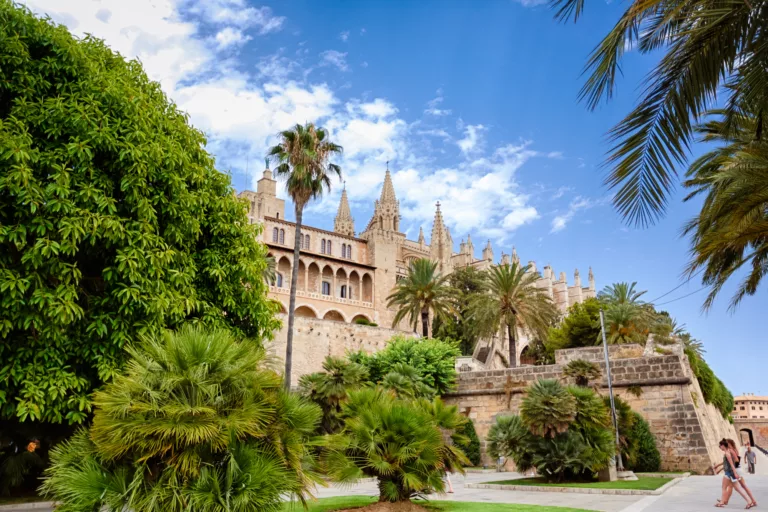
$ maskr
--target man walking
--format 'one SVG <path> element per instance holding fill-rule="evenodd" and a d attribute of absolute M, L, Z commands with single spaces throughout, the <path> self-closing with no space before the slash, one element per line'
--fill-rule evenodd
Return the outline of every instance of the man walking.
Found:
<path fill-rule="evenodd" d="M 746 442 L 746 451 L 744 455 L 745 461 L 747 465 L 748 472 L 751 474 L 755 474 L 756 455 L 754 451 L 751 450 L 750 442 Z"/>

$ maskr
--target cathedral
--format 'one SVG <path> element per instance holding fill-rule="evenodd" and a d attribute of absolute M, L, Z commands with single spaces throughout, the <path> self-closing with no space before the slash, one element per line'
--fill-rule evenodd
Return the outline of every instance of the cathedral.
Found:
<path fill-rule="evenodd" d="M 374 323 L 383 327 L 394 327 L 404 331 L 413 331 L 407 323 L 392 326 L 395 311 L 387 307 L 387 299 L 398 279 L 404 277 L 411 262 L 421 257 L 437 262 L 440 273 L 449 274 L 456 268 L 472 266 L 482 270 L 497 263 L 489 240 L 483 249 L 480 258 L 476 258 L 474 244 L 469 236 L 459 244 L 459 251 L 455 252 L 452 236 L 442 217 L 441 204 L 437 203 L 428 244 L 422 228 L 417 240 L 408 240 L 400 230 L 399 204 L 389 170 L 384 177 L 380 198 L 374 202 L 374 213 L 362 232 L 357 234 L 345 188 L 342 193 L 332 232 L 303 223 L 298 266 L 296 316 L 348 323 Z M 281 303 L 285 312 L 288 308 L 295 236 L 295 223 L 285 219 L 285 201 L 277 197 L 277 184 L 268 168 L 258 182 L 256 191 L 243 191 L 237 196 L 249 202 L 249 222 L 263 224 L 262 237 L 276 263 L 276 277 L 269 294 Z M 595 296 L 595 280 L 590 268 L 587 286 L 583 286 L 577 269 L 572 285 L 568 285 L 564 271 L 558 277 L 550 266 L 544 266 L 536 285 L 544 288 L 563 314 L 570 305 Z M 514 247 L 509 255 L 501 253 L 500 264 L 520 262 Z M 518 352 L 522 352 L 529 341 L 525 332 L 520 332 Z M 529 261 L 530 272 L 538 272 L 534 261 Z"/>

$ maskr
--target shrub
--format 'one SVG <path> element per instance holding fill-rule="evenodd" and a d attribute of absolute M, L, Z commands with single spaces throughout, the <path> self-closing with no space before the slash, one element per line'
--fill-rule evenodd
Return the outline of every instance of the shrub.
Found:
<path fill-rule="evenodd" d="M 466 418 L 466 421 L 456 432 L 466 437 L 466 442 L 456 442 L 456 444 L 460 446 L 466 456 L 474 467 L 479 467 L 482 461 L 480 440 L 477 435 L 473 422 L 470 418 Z"/>
<path fill-rule="evenodd" d="M 436 395 L 442 395 L 454 389 L 456 384 L 457 373 L 455 369 L 455 359 L 461 355 L 457 342 L 434 339 L 421 339 L 407 338 L 401 335 L 397 335 L 391 339 L 384 350 L 371 354 L 360 352 L 354 353 L 349 356 L 350 361 L 360 364 L 368 370 L 370 382 L 379 383 L 392 371 L 396 364 L 403 363 L 415 368 L 423 383 L 431 388 Z"/>
<path fill-rule="evenodd" d="M 550 329 L 545 344 L 552 351 L 562 349 L 593 346 L 599 343 L 600 337 L 600 332 L 599 312 L 601 305 L 600 301 L 595 298 L 589 298 L 582 302 L 572 305 L 568 310 L 567 314 L 559 326 Z"/>
<path fill-rule="evenodd" d="M 710 403 L 716 407 L 725 419 L 732 412 L 734 404 L 733 397 L 731 393 L 724 384 L 714 373 L 706 362 L 694 349 L 687 347 L 684 352 L 687 356 L 692 370 L 698 381 L 701 388 L 703 397 L 706 403 Z"/>
<path fill-rule="evenodd" d="M 369 320 L 365 318 L 359 318 L 354 321 L 357 325 L 371 326 L 375 327 L 379 325 L 378 324 Z"/>
<path fill-rule="evenodd" d="M 653 435 L 648 424 L 640 414 L 634 413 L 634 419 L 633 425 L 627 437 L 631 439 L 631 442 L 636 448 L 634 460 L 630 461 L 627 467 L 637 472 L 655 472 L 659 471 L 661 464 L 661 457 Z"/>
<path fill-rule="evenodd" d="M 0 0 L 0 287 L 0 418 L 79 424 L 91 414 L 91 392 L 120 371 L 124 360 L 123 347 L 144 335 L 156 336 L 189 320 L 258 339 L 271 334 L 279 324 L 274 315 L 277 306 L 265 297 L 266 247 L 258 241 L 259 226 L 248 222 L 245 203 L 235 198 L 228 176 L 214 168 L 214 160 L 205 150 L 206 136 L 188 124 L 187 115 L 166 98 L 158 83 L 149 81 L 138 60 L 129 62 L 92 36 L 77 40 L 62 26 L 55 26 L 9 0 Z"/>
<path fill-rule="evenodd" d="M 584 387 L 588 386 L 590 381 L 600 378 L 602 374 L 598 365 L 588 361 L 580 359 L 570 361 L 564 368 L 563 373 L 564 375 L 575 379 L 577 385 Z"/>
<path fill-rule="evenodd" d="M 366 368 L 358 364 L 341 359 L 327 356 L 323 364 L 323 372 L 304 375 L 299 379 L 300 393 L 306 398 L 318 405 L 323 413 L 322 420 L 319 426 L 321 433 L 329 434 L 337 432 L 341 427 L 341 421 L 340 417 L 342 406 L 346 401 L 349 390 L 358 389 L 367 382 L 368 374 Z"/>
<path fill-rule="evenodd" d="M 425 400 L 405 400 L 396 398 L 393 394 L 379 387 L 374 387 L 350 393 L 348 402 L 344 406 L 344 430 L 329 439 L 329 448 L 321 458 L 323 470 L 335 480 L 342 482 L 354 482 L 365 476 L 378 478 L 379 501 L 407 501 L 415 495 L 430 491 L 443 492 L 442 476 L 446 470 L 462 470 L 462 466 L 470 462 L 458 447 L 449 443 L 464 420 L 459 414 L 456 407 L 445 407 L 439 399 L 432 402 Z"/>
<path fill-rule="evenodd" d="M 134 510 L 148 512 L 281 510 L 284 495 L 303 495 L 314 478 L 305 470 L 311 462 L 310 445 L 321 414 L 318 407 L 283 391 L 281 375 L 264 368 L 264 351 L 250 342 L 237 342 L 227 331 L 206 332 L 186 327 L 179 332 L 148 338 L 141 346 L 129 349 L 127 371 L 94 395 L 95 411 L 93 424 L 53 450 L 42 490 L 62 505 L 56 510 Z"/>
<path fill-rule="evenodd" d="M 519 472 L 535 468 L 539 474 L 551 481 L 588 478 L 593 477 L 596 472 L 607 466 L 615 450 L 612 433 L 609 427 L 609 413 L 600 397 L 589 388 L 574 387 L 564 388 L 556 381 L 539 381 L 532 386 L 522 404 L 520 416 L 499 417 L 488 433 L 488 446 L 490 455 L 496 458 L 500 456 L 511 457 Z"/>

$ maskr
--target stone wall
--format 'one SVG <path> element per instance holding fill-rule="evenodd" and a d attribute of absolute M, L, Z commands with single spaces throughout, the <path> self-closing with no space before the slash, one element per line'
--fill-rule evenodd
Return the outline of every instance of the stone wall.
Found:
<path fill-rule="evenodd" d="M 740 437 L 741 444 L 750 440 L 749 432 L 752 434 L 752 441 L 755 445 L 768 450 L 768 419 L 734 419 L 734 426 Z"/>
<path fill-rule="evenodd" d="M 713 462 L 721 458 L 717 449 L 718 436 L 736 438 L 735 430 L 712 406 L 703 403 L 696 379 L 692 377 L 687 360 L 676 355 L 651 357 L 617 358 L 637 353 L 639 346 L 611 350 L 611 367 L 615 394 L 626 401 L 647 420 L 655 436 L 662 459 L 662 470 L 692 470 L 704 474 Z M 517 414 L 528 385 L 540 378 L 561 379 L 562 364 L 542 366 L 531 366 L 501 370 L 466 372 L 459 374 L 459 385 L 456 392 L 443 398 L 449 403 L 456 405 L 473 420 L 482 444 L 486 464 L 490 462 L 485 450 L 485 437 L 499 415 Z M 581 354 L 572 349 L 556 355 L 558 361 L 577 359 L 591 359 L 597 363 L 605 376 L 605 365 L 597 355 L 595 348 L 585 348 Z M 602 394 L 607 394 L 607 384 L 604 377 L 597 387 Z"/>
<path fill-rule="evenodd" d="M 408 335 L 408 333 L 385 328 L 343 323 L 334 321 L 300 317 L 296 317 L 294 329 L 292 367 L 292 386 L 297 386 L 301 375 L 321 371 L 323 362 L 327 356 L 343 357 L 346 353 L 362 350 L 369 353 L 382 350 L 394 335 Z M 279 315 L 283 322 L 283 327 L 275 333 L 275 339 L 267 345 L 268 353 L 281 361 L 284 361 L 287 338 L 287 327 L 288 321 L 286 315 Z"/>

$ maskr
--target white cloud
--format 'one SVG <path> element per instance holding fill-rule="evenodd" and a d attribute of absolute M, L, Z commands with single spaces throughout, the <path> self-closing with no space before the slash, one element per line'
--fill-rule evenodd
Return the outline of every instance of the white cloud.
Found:
<path fill-rule="evenodd" d="M 566 212 L 554 217 L 551 224 L 551 233 L 555 233 L 563 230 L 570 221 L 571 221 L 578 211 L 591 208 L 597 204 L 590 199 L 578 196 L 572 200 Z"/>
<path fill-rule="evenodd" d="M 486 129 L 483 125 L 479 124 L 475 125 L 467 125 L 465 129 L 465 137 L 457 141 L 457 143 L 463 154 L 468 154 L 482 149 L 484 133 Z"/>
<path fill-rule="evenodd" d="M 249 7 L 246 0 L 198 0 L 193 2 L 190 12 L 198 14 L 212 24 L 233 25 L 243 28 L 256 27 L 261 35 L 278 31 L 282 28 L 285 18 L 280 16 L 274 16 L 269 7 Z"/>
<path fill-rule="evenodd" d="M 548 0 L 515 0 L 519 3 L 525 7 L 534 7 L 548 3 Z"/>
<path fill-rule="evenodd" d="M 339 38 L 344 42 L 348 42 L 347 41 L 350 35 L 350 32 L 348 31 L 344 31 L 339 34 Z"/>
<path fill-rule="evenodd" d="M 546 154 L 547 158 L 556 159 L 563 159 L 564 157 L 562 152 L 560 151 L 553 151 Z"/>
<path fill-rule="evenodd" d="M 348 71 L 349 67 L 346 61 L 347 52 L 341 52 L 334 50 L 328 50 L 320 53 L 321 61 L 320 66 L 333 66 L 337 67 L 341 71 Z"/>
<path fill-rule="evenodd" d="M 215 37 L 219 49 L 224 49 L 233 46 L 239 46 L 244 44 L 252 38 L 249 36 L 245 36 L 241 30 L 231 27 L 227 27 L 217 33 Z"/>
<path fill-rule="evenodd" d="M 449 109 L 442 109 L 438 108 L 440 104 L 444 101 L 443 92 L 441 88 L 436 91 L 436 97 L 431 100 L 427 102 L 427 107 L 424 111 L 424 113 L 429 115 L 436 116 L 441 116 L 450 115 L 452 111 Z"/>

